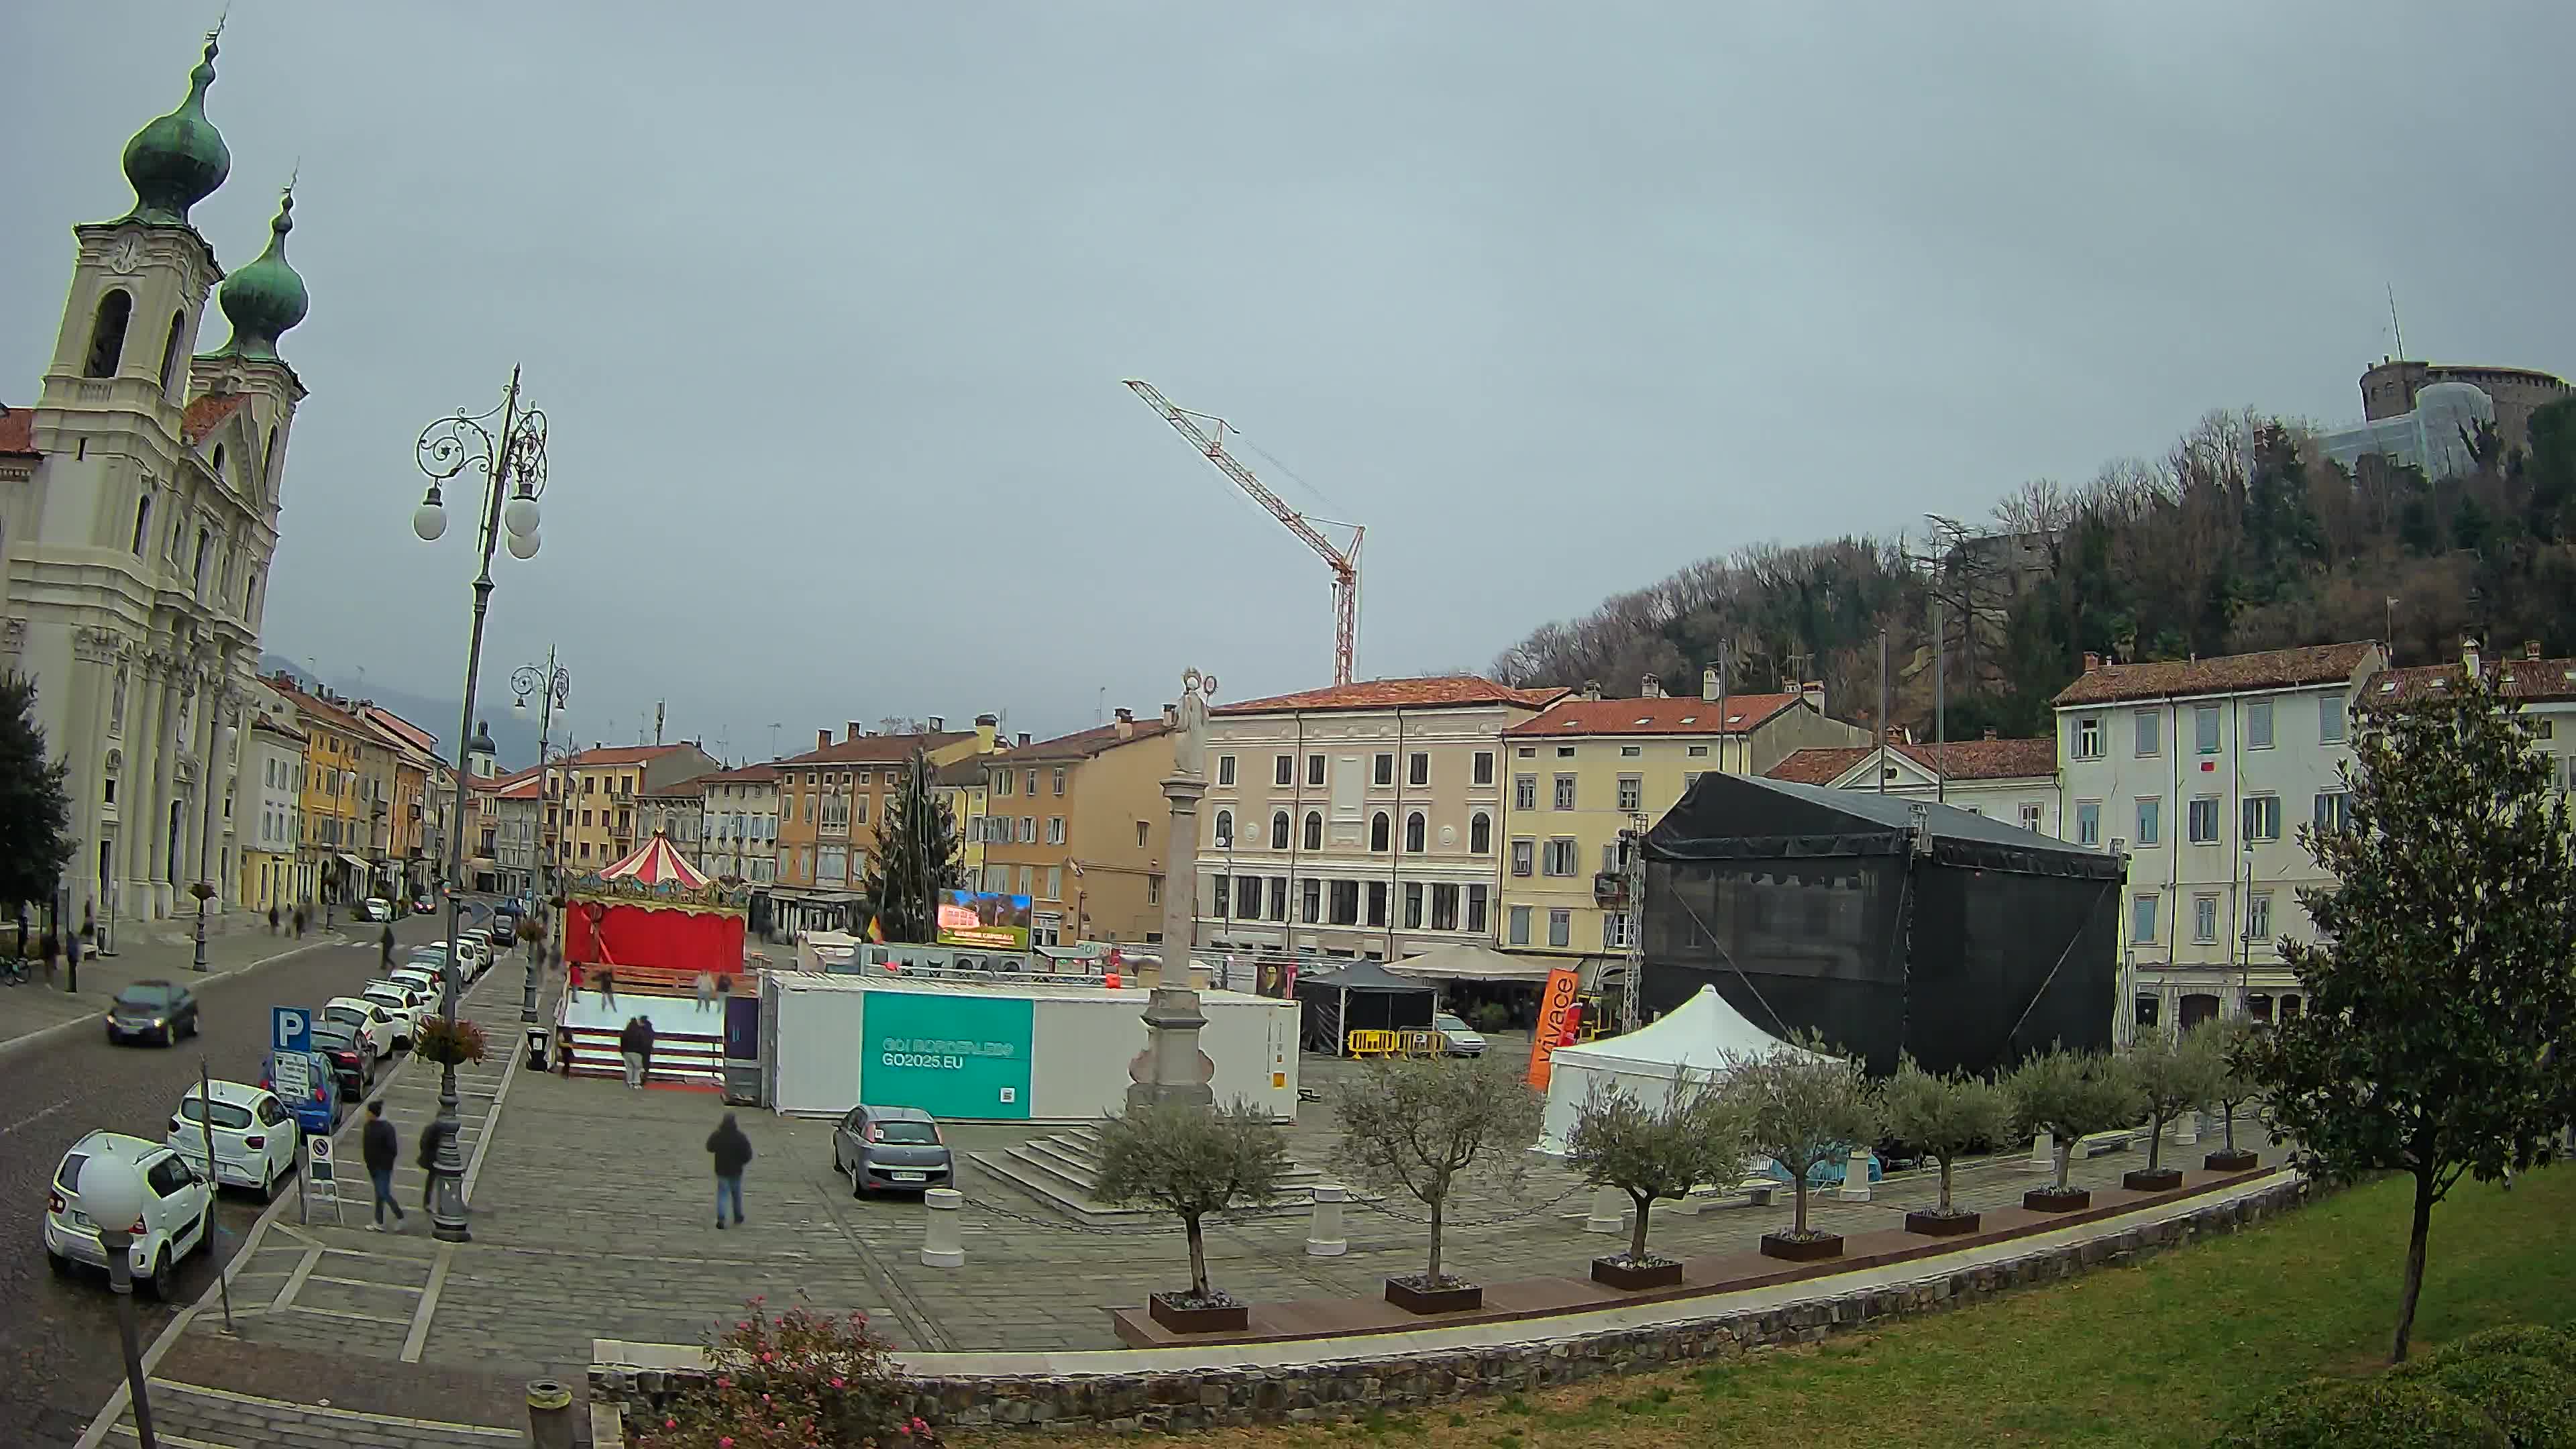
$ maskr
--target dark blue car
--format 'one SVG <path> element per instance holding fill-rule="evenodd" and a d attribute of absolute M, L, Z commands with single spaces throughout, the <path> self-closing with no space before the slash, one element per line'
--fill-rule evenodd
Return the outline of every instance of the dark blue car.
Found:
<path fill-rule="evenodd" d="M 280 1103 L 294 1116 L 301 1132 L 308 1135 L 331 1133 L 341 1122 L 342 1099 L 338 1076 L 330 1059 L 320 1053 L 309 1052 L 297 1054 L 305 1058 L 311 1089 L 298 1098 L 292 1098 L 275 1086 L 277 1053 L 272 1052 L 265 1064 L 259 1086 L 277 1094 Z"/>

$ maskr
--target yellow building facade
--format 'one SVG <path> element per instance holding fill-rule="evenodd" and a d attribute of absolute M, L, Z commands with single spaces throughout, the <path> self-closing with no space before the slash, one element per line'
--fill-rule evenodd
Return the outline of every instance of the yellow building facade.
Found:
<path fill-rule="evenodd" d="M 1569 697 L 1502 731 L 1504 783 L 1500 832 L 1505 842 L 1497 944 L 1505 951 L 1553 958 L 1550 965 L 1577 966 L 1624 955 L 1636 921 L 1620 850 L 1623 832 L 1646 829 L 1677 803 L 1702 773 L 1759 774 L 1800 748 L 1867 743 L 1867 731 L 1823 715 L 1820 691 L 1720 697 L 1712 680 L 1699 698 L 1654 695 L 1625 699 Z"/>

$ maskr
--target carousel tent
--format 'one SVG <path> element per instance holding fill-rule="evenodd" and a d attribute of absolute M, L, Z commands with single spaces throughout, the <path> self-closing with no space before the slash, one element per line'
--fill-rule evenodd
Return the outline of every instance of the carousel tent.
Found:
<path fill-rule="evenodd" d="M 692 866 L 659 832 L 630 855 L 570 884 L 565 914 L 564 959 L 573 966 L 609 968 L 622 985 L 670 984 L 686 988 L 699 973 L 730 977 L 744 974 L 745 893 L 725 888 Z"/>
<path fill-rule="evenodd" d="M 1735 1010 L 1713 987 L 1704 986 L 1685 1003 L 1635 1032 L 1558 1049 L 1550 1056 L 1550 1075 L 1539 1150 L 1561 1154 L 1578 1110 L 1595 1090 L 1618 1089 L 1652 1110 L 1664 1107 L 1677 1083 L 1711 1080 L 1734 1058 L 1765 1055 L 1785 1045 Z"/>
<path fill-rule="evenodd" d="M 1298 979 L 1295 990 L 1301 1005 L 1301 1047 L 1334 1056 L 1345 1053 L 1350 1032 L 1358 1030 L 1429 1030 L 1435 1008 L 1436 991 L 1429 982 L 1395 975 L 1373 961 L 1359 960 L 1337 971 Z"/>

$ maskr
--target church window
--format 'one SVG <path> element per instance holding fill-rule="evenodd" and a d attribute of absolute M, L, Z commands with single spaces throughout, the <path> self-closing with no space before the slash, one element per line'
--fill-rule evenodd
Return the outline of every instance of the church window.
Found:
<path fill-rule="evenodd" d="M 152 507 L 152 497 L 147 493 L 138 500 L 131 546 L 132 552 L 139 557 L 145 545 Z"/>
<path fill-rule="evenodd" d="M 212 470 L 220 483 L 225 477 L 226 452 L 224 445 L 218 443 L 213 451 L 211 461 Z"/>
<path fill-rule="evenodd" d="M 186 318 L 184 312 L 173 312 L 160 365 L 160 377 L 166 393 L 176 385 L 174 370 L 182 340 Z"/>
<path fill-rule="evenodd" d="M 212 547 L 212 536 L 209 530 L 201 528 L 197 540 L 192 578 L 201 591 L 206 581 L 207 569 Z"/>
<path fill-rule="evenodd" d="M 131 294 L 121 289 L 108 291 L 101 299 L 94 322 L 84 376 L 94 378 L 105 378 L 114 376 L 120 362 L 131 312 Z"/>

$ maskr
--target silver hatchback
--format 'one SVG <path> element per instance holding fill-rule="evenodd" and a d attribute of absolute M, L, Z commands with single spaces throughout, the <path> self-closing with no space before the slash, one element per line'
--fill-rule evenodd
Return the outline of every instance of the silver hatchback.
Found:
<path fill-rule="evenodd" d="M 850 1178 L 854 1196 L 863 1197 L 877 1191 L 919 1192 L 950 1185 L 953 1165 L 950 1148 L 944 1142 L 937 1121 L 919 1108 L 860 1106 L 853 1108 L 838 1124 L 834 1132 L 835 1169 Z"/>

